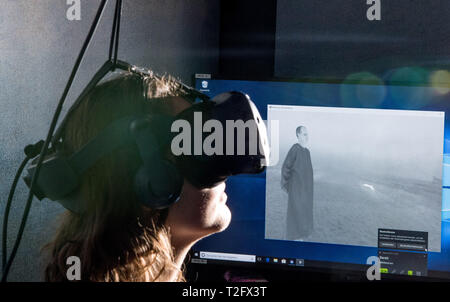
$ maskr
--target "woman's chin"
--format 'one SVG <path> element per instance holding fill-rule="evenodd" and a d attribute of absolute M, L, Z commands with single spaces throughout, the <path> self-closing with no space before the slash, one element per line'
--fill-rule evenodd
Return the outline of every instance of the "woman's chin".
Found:
<path fill-rule="evenodd" d="M 215 221 L 213 229 L 214 229 L 214 233 L 221 232 L 225 230 L 229 225 L 231 221 L 231 216 L 232 218 L 231 212 L 227 205 L 224 203 L 219 209 L 219 211 L 216 217 L 216 221 Z"/>

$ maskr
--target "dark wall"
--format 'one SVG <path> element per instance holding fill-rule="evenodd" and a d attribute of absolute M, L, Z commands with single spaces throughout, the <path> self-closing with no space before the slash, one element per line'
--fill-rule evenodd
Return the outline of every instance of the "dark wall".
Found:
<path fill-rule="evenodd" d="M 221 0 L 221 23 L 219 72 L 223 77 L 252 79 L 277 77 L 284 78 L 332 78 L 343 79 L 352 73 L 365 71 L 381 76 L 393 69 L 402 67 L 444 68 L 450 66 L 450 2 L 446 0 L 397 0 L 393 1 L 381 0 L 381 21 L 368 21 L 366 17 L 368 6 L 364 0 L 285 0 L 253 1 Z"/>
<path fill-rule="evenodd" d="M 100 2 L 99 0 L 81 0 L 81 21 L 70 21 L 66 20 L 67 0 L 38 1 L 22 0 L 3 0 L 0 12 L 0 177 L 0 217 L 3 217 L 5 201 L 16 170 L 23 158 L 23 147 L 45 137 L 49 127 L 51 118 Z M 123 2 L 119 58 L 135 64 L 152 68 L 160 73 L 170 73 L 188 82 L 194 72 L 216 73 L 218 69 L 219 53 L 219 0 L 135 0 Z M 47 200 L 39 201 L 35 199 L 31 211 L 21 246 L 11 270 L 9 281 L 40 281 L 42 274 L 42 261 L 39 250 L 51 237 L 62 208 L 57 204 Z M 97 32 L 82 64 L 66 103 L 69 106 L 96 70 L 106 60 L 115 1 L 109 1 Z M 25 185 L 20 180 L 10 219 L 9 246 L 11 250 L 18 228 L 27 192 Z"/>
<path fill-rule="evenodd" d="M 239 0 L 221 0 L 221 16 L 220 57 L 219 72 L 221 76 L 232 78 L 265 78 L 272 77 L 274 65 L 275 29 L 276 19 L 276 0 L 267 0 L 263 1 L 253 0 L 237 1 Z"/>
<path fill-rule="evenodd" d="M 450 1 L 446 0 L 381 0 L 381 21 L 368 21 L 366 17 L 367 1 L 357 0 L 278 0 L 276 32 L 275 73 L 277 77 L 299 78 L 304 77 L 322 77 L 343 78 L 353 72 L 366 71 L 382 76 L 387 70 L 404 66 L 448 66 L 450 54 Z"/>

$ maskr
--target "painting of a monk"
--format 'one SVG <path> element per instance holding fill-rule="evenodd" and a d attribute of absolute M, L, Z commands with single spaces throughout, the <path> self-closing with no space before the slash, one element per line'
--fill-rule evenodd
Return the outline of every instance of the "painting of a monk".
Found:
<path fill-rule="evenodd" d="M 313 230 L 314 219 L 313 218 L 313 192 L 314 188 L 313 177 L 313 171 L 310 152 L 306 147 L 308 140 L 308 129 L 304 126 L 299 126 L 296 130 L 296 134 L 298 142 L 291 147 L 283 163 L 281 173 L 281 188 L 288 193 L 288 202 L 285 239 L 290 240 L 305 240 L 310 236 Z"/>

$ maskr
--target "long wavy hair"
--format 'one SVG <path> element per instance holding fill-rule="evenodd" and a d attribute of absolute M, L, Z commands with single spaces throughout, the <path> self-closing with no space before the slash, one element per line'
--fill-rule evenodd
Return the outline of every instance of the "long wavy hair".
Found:
<path fill-rule="evenodd" d="M 83 175 L 80 190 L 80 203 L 85 210 L 81 215 L 68 211 L 62 214 L 62 220 L 54 239 L 44 247 L 49 257 L 45 272 L 45 281 L 67 281 L 66 272 L 68 268 L 66 261 L 69 256 L 78 256 L 81 263 L 81 281 L 167 281 L 175 275 L 174 281 L 184 281 L 182 269 L 176 268 L 169 232 L 164 225 L 168 210 L 154 210 L 146 208 L 139 203 L 133 188 L 133 177 L 140 163 L 139 154 L 134 146 L 125 146 L 115 150 L 100 160 Z M 153 114 L 164 111 L 164 97 L 179 96 L 187 98 L 180 85 L 170 76 L 161 78 L 151 77 L 144 78 L 133 73 L 123 73 L 114 78 L 98 85 L 83 99 L 79 107 L 72 114 L 66 126 L 63 150 L 68 155 L 79 149 L 111 122 L 121 117 L 146 112 Z"/>

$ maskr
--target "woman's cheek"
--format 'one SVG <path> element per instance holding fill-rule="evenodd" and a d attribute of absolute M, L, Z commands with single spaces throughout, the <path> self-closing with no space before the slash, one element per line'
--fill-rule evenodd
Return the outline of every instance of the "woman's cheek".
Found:
<path fill-rule="evenodd" d="M 222 230 L 224 227 L 228 226 L 231 215 L 230 211 L 226 203 L 226 194 L 222 192 L 223 193 L 205 196 L 203 198 L 199 199 L 195 206 L 191 208 L 196 209 L 192 214 L 191 220 L 190 227 L 200 232 L 202 231 L 215 232 Z"/>
<path fill-rule="evenodd" d="M 203 229 L 207 229 L 211 227 L 214 227 L 217 222 L 217 220 L 226 206 L 224 204 L 220 199 L 220 196 L 208 196 L 204 198 L 198 206 L 198 213 L 199 215 L 197 219 L 196 219 L 198 223 L 198 227 Z"/>

